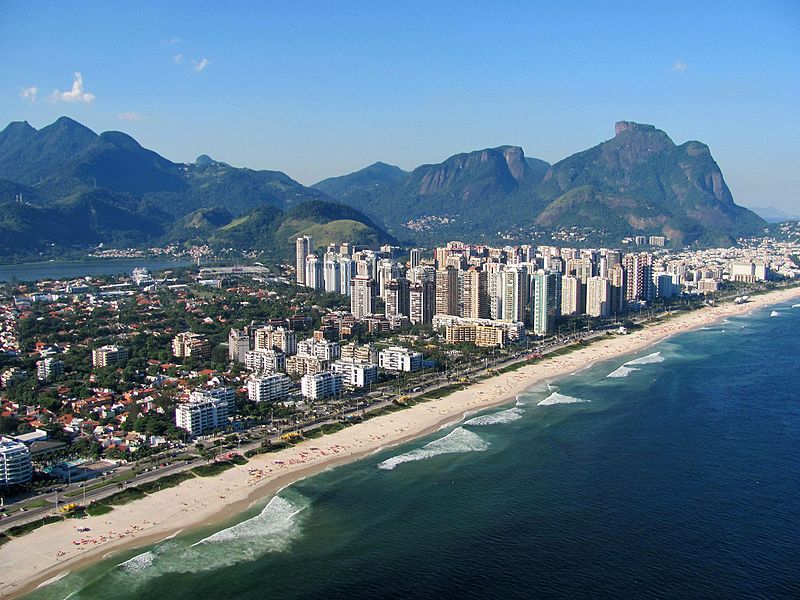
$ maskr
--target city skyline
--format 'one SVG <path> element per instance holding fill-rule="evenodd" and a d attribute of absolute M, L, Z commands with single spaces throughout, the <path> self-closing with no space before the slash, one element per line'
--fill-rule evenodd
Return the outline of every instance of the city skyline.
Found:
<path fill-rule="evenodd" d="M 794 109 L 799 91 L 796 34 L 800 10 L 789 2 L 690 5 L 643 9 L 630 3 L 603 10 L 582 2 L 563 7 L 512 5 L 492 10 L 476 5 L 465 11 L 447 3 L 423 7 L 414 3 L 391 8 L 370 5 L 322 6 L 311 3 L 287 8 L 240 5 L 235 13 L 208 6 L 96 6 L 83 3 L 46 9 L 10 1 L 2 18 L 8 33 L 0 44 L 5 74 L 0 107 L 9 120 L 26 120 L 39 129 L 64 113 L 99 131 L 121 129 L 171 160 L 189 162 L 202 152 L 237 166 L 279 170 L 307 185 L 326 177 L 348 173 L 380 160 L 407 169 L 461 152 L 505 144 L 522 145 L 527 155 L 554 162 L 613 135 L 613 122 L 624 119 L 650 123 L 668 132 L 677 144 L 694 138 L 709 144 L 739 204 L 798 211 L 795 141 L 800 127 Z"/>

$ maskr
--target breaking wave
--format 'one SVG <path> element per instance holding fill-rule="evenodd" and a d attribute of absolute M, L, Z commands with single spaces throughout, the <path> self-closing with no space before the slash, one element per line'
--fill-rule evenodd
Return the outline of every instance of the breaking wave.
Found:
<path fill-rule="evenodd" d="M 300 524 L 297 516 L 308 506 L 308 501 L 295 493 L 292 500 L 278 496 L 273 497 L 258 515 L 213 534 L 190 546 L 179 540 L 167 541 L 118 565 L 117 577 L 123 585 L 136 586 L 151 578 L 170 573 L 190 573 L 212 570 L 255 559 L 267 553 L 283 551 L 300 535 Z"/>
<path fill-rule="evenodd" d="M 665 359 L 661 356 L 660 352 L 655 352 L 643 357 L 626 362 L 624 366 L 639 365 L 650 364 L 663 362 Z"/>
<path fill-rule="evenodd" d="M 589 400 L 563 395 L 557 392 L 553 392 L 550 396 L 539 402 L 537 406 L 546 406 L 558 404 L 563 404 L 586 403 L 590 402 Z"/>
<path fill-rule="evenodd" d="M 523 410 L 515 407 L 504 411 L 475 417 L 466 421 L 463 425 L 478 426 L 500 424 L 512 422 L 521 419 L 522 417 Z"/>
<path fill-rule="evenodd" d="M 623 365 L 618 368 L 612 372 L 607 375 L 607 378 L 620 378 L 627 377 L 630 373 L 641 370 Z"/>
<path fill-rule="evenodd" d="M 384 470 L 394 470 L 398 465 L 408 462 L 423 460 L 444 454 L 485 451 L 490 445 L 474 432 L 458 427 L 442 438 L 433 441 L 422 447 L 388 459 L 379 464 L 378 468 Z"/>
<path fill-rule="evenodd" d="M 152 551 L 147 551 L 119 564 L 118 566 L 125 571 L 131 573 L 138 572 L 152 565 L 157 555 Z"/>

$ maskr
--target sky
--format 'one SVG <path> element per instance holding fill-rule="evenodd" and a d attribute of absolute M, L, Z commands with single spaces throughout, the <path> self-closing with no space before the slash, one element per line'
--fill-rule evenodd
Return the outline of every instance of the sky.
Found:
<path fill-rule="evenodd" d="M 202 153 L 235 166 L 279 170 L 307 185 L 327 177 L 353 172 L 378 160 L 409 169 L 466 151 L 506 144 L 523 146 L 526 155 L 554 162 L 613 137 L 618 119 L 649 123 L 667 132 L 677 144 L 693 139 L 708 143 L 739 205 L 770 206 L 800 214 L 800 1 L 721 2 L 475 2 L 337 1 L 301 2 L 55 2 L 0 0 L 0 128 L 10 121 L 26 120 L 38 129 L 65 114 L 97 131 L 122 130 L 170 160 L 189 163 Z"/>

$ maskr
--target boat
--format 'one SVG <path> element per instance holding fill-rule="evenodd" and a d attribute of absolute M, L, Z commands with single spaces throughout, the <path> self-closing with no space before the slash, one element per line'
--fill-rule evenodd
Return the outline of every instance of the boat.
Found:
<path fill-rule="evenodd" d="M 515 406 L 520 407 L 518 406 L 523 406 L 524 404 L 520 399 L 520 398 L 518 395 L 514 398 L 516 398 Z"/>
<path fill-rule="evenodd" d="M 775 317 L 780 315 L 781 314 L 777 311 L 773 310 L 770 315 L 771 317 Z"/>

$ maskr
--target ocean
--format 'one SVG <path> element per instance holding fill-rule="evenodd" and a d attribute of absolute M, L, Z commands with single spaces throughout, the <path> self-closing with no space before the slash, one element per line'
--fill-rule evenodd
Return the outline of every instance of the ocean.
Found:
<path fill-rule="evenodd" d="M 10 281 L 14 278 L 21 282 L 28 282 L 46 279 L 57 279 L 76 278 L 90 276 L 130 274 L 137 267 L 145 267 L 154 272 L 171 268 L 190 266 L 194 263 L 189 260 L 162 258 L 126 258 L 124 259 L 91 259 L 71 261 L 51 261 L 0 265 L 0 282 Z"/>
<path fill-rule="evenodd" d="M 134 598 L 162 599 L 409 598 L 800 598 L 800 386 L 797 379 L 800 309 L 785 303 L 677 336 L 636 354 L 602 363 L 524 392 L 517 403 L 483 412 L 428 436 L 293 484 L 247 513 L 211 530 L 200 530 L 110 558 L 31 593 L 31 599 Z"/>

